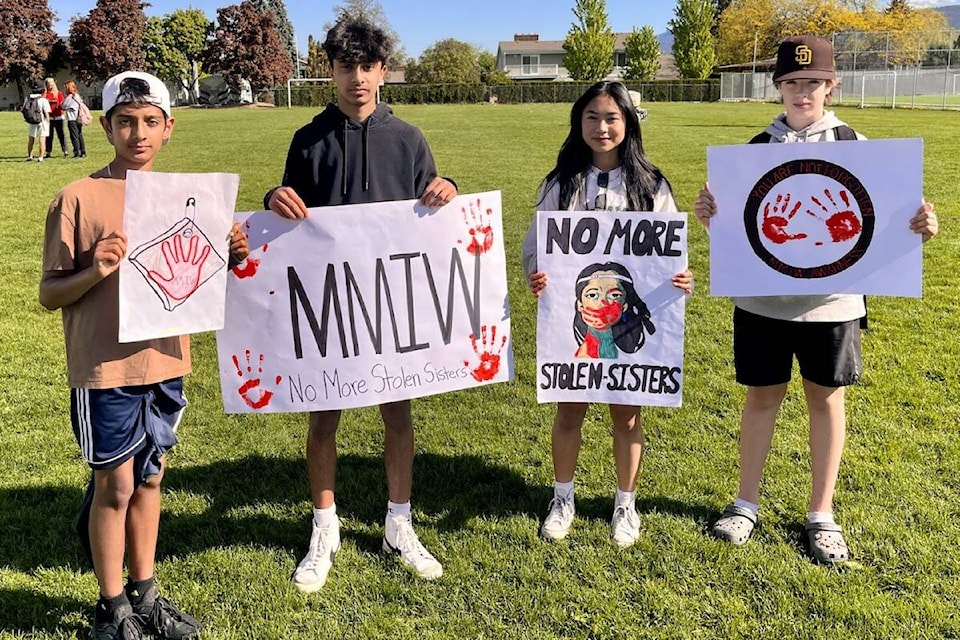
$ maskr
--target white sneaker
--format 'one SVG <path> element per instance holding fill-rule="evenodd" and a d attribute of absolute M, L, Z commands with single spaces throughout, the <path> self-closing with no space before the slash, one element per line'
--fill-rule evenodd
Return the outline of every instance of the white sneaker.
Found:
<path fill-rule="evenodd" d="M 640 527 L 638 515 L 634 505 L 620 505 L 615 508 L 611 522 L 611 536 L 614 542 L 623 549 L 631 546 L 638 540 L 640 533 Z"/>
<path fill-rule="evenodd" d="M 551 541 L 563 540 L 568 534 L 572 526 L 575 510 L 573 494 L 564 497 L 552 499 L 548 506 L 548 513 L 543 522 L 540 531 L 542 537 Z"/>
<path fill-rule="evenodd" d="M 312 593 L 323 587 L 341 544 L 338 519 L 332 524 L 322 526 L 313 521 L 311 538 L 307 554 L 300 562 L 294 572 L 292 578 L 294 584 L 299 591 L 306 593 Z"/>
<path fill-rule="evenodd" d="M 411 520 L 404 516 L 388 516 L 386 520 L 385 533 L 382 545 L 383 550 L 396 556 L 403 566 L 420 577 L 429 580 L 441 577 L 443 572 L 442 565 L 424 547 L 413 529 Z"/>

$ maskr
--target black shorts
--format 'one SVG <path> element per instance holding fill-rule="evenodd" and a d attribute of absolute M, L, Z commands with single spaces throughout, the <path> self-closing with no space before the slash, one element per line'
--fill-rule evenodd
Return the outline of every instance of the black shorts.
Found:
<path fill-rule="evenodd" d="M 734 359 L 737 383 L 749 386 L 767 386 L 788 383 L 791 377 L 793 357 L 796 356 L 802 377 L 810 382 L 827 387 L 841 387 L 856 383 L 860 378 L 862 367 L 859 319 L 843 322 L 803 322 L 780 320 L 757 315 L 735 306 L 733 320 Z"/>

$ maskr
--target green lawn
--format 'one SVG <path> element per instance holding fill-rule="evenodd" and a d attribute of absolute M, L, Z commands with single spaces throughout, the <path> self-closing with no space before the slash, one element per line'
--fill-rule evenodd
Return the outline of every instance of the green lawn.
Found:
<path fill-rule="evenodd" d="M 643 534 L 637 546 L 623 553 L 607 539 L 615 480 L 607 414 L 595 406 L 588 415 L 578 475 L 578 520 L 568 541 L 551 545 L 537 538 L 537 528 L 552 490 L 549 438 L 553 407 L 535 404 L 535 307 L 519 268 L 520 240 L 530 220 L 538 181 L 551 167 L 567 128 L 566 105 L 397 106 L 396 113 L 424 129 L 442 173 L 455 177 L 463 193 L 502 189 L 517 374 L 515 382 L 416 401 L 417 449 L 413 506 L 422 540 L 445 565 L 445 577 L 434 583 L 417 581 L 379 551 L 386 492 L 382 460 L 382 429 L 375 408 L 346 412 L 340 432 L 338 503 L 345 543 L 325 589 L 307 598 L 293 589 L 288 577 L 307 546 L 310 530 L 302 415 L 238 417 L 222 414 L 213 334 L 195 336 L 194 372 L 186 382 L 191 403 L 167 475 L 157 571 L 162 591 L 206 624 L 205 638 L 760 638 L 960 638 L 960 452 L 956 432 L 960 419 L 960 297 L 959 293 L 960 113 L 840 109 L 839 115 L 870 138 L 924 136 L 926 196 L 940 212 L 942 234 L 925 247 L 924 298 L 917 300 L 873 298 L 872 328 L 864 337 L 865 378 L 848 395 L 849 436 L 835 504 L 857 562 L 839 570 L 811 565 L 801 553 L 801 537 L 809 486 L 805 407 L 796 382 L 783 406 L 762 492 L 764 526 L 747 546 L 737 549 L 708 537 L 707 526 L 736 491 L 737 424 L 744 391 L 733 382 L 729 301 L 709 297 L 707 235 L 694 223 L 690 253 L 698 287 L 688 306 L 684 406 L 677 410 L 643 410 L 648 449 L 638 488 Z M 24 163 L 26 126 L 16 112 L 0 114 L 0 238 L 4 247 L 0 302 L 0 638 L 84 638 L 97 594 L 96 579 L 83 562 L 72 524 L 88 473 L 71 434 L 60 318 L 36 303 L 45 207 L 61 186 L 105 164 L 112 156 L 101 132 L 87 128 L 88 159 Z M 160 155 L 156 170 L 240 172 L 239 209 L 258 209 L 264 190 L 278 182 L 291 133 L 314 115 L 310 109 L 178 110 L 173 142 Z M 650 104 L 644 132 L 647 151 L 672 182 L 681 208 L 689 209 L 705 177 L 705 145 L 745 142 L 779 110 L 774 104 Z"/>

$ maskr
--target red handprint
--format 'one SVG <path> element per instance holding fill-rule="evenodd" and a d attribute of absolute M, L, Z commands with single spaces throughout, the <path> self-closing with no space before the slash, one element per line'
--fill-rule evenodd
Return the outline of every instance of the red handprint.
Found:
<path fill-rule="evenodd" d="M 846 209 L 841 211 L 829 189 L 824 189 L 823 192 L 835 211 L 824 221 L 833 242 L 837 243 L 850 240 L 858 235 L 863 227 L 860 220 L 852 210 L 849 196 L 845 190 L 841 189 L 838 194 L 842 200 Z M 815 196 L 811 196 L 811 200 L 818 205 L 825 215 L 831 211 Z M 823 218 L 809 209 L 807 213 L 823 221 Z"/>
<path fill-rule="evenodd" d="M 778 194 L 771 210 L 771 203 L 767 202 L 764 207 L 762 223 L 762 232 L 769 240 L 776 244 L 783 244 L 788 241 L 803 239 L 807 237 L 806 233 L 789 234 L 786 229 L 790 221 L 802 206 L 802 202 L 798 199 L 791 210 L 787 213 L 792 195 L 787 194 L 785 198 L 782 194 Z"/>
<path fill-rule="evenodd" d="M 232 272 L 237 278 L 242 279 L 254 276 L 257 272 L 261 260 L 247 257 L 244 261 L 232 268 Z"/>
<path fill-rule="evenodd" d="M 496 343 L 497 329 L 496 325 L 490 325 L 489 342 L 488 341 L 488 325 L 481 325 L 481 338 L 479 346 L 475 333 L 470 335 L 471 344 L 474 352 L 479 359 L 479 363 L 472 366 L 467 360 L 463 361 L 464 366 L 471 368 L 471 374 L 479 383 L 490 380 L 498 373 L 501 359 L 500 354 L 507 341 L 507 336 L 502 336 L 498 346 Z"/>
<path fill-rule="evenodd" d="M 197 256 L 200 235 L 194 234 L 189 237 L 189 246 L 185 254 L 183 246 L 183 235 L 177 234 L 171 239 L 164 240 L 161 246 L 162 252 L 171 276 L 167 277 L 157 271 L 149 270 L 148 275 L 169 297 L 175 300 L 183 300 L 190 296 L 198 287 L 201 281 L 200 276 L 203 265 L 211 251 L 210 245 L 206 244 Z"/>
<path fill-rule="evenodd" d="M 256 377 L 252 377 L 244 382 L 237 390 L 238 393 L 247 405 L 255 410 L 263 408 L 269 404 L 274 394 L 271 390 L 262 388 L 260 374 L 262 373 L 264 356 L 260 353 Z M 245 351 L 246 367 L 246 374 L 254 375 L 251 358 L 251 353 L 249 349 Z M 233 355 L 232 359 L 237 371 L 238 376 L 244 377 L 244 372 L 237 355 Z M 282 377 L 278 375 L 275 379 L 275 384 L 280 385 Z M 258 395 L 254 397 L 256 390 Z"/>
<path fill-rule="evenodd" d="M 468 227 L 471 238 L 466 250 L 473 255 L 480 255 L 491 249 L 494 240 L 490 217 L 493 209 L 488 208 L 484 211 L 479 198 L 475 202 L 470 202 L 468 208 L 461 208 L 464 221 Z"/>

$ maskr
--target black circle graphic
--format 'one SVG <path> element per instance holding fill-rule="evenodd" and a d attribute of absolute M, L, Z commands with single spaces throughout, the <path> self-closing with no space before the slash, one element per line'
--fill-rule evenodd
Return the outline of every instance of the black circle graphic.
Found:
<path fill-rule="evenodd" d="M 874 206 L 868 192 L 858 178 L 846 169 L 833 163 L 819 159 L 808 158 L 791 160 L 771 169 L 760 178 L 750 191 L 744 209 L 744 224 L 748 239 L 755 254 L 766 264 L 779 273 L 798 279 L 814 279 L 832 276 L 851 267 L 863 257 L 872 240 L 875 224 Z M 757 222 L 761 205 L 766 196 L 779 184 L 790 177 L 812 173 L 829 177 L 844 186 L 859 206 L 862 219 L 860 236 L 854 246 L 844 255 L 833 262 L 811 267 L 802 267 L 788 264 L 773 255 L 762 243 Z"/>

